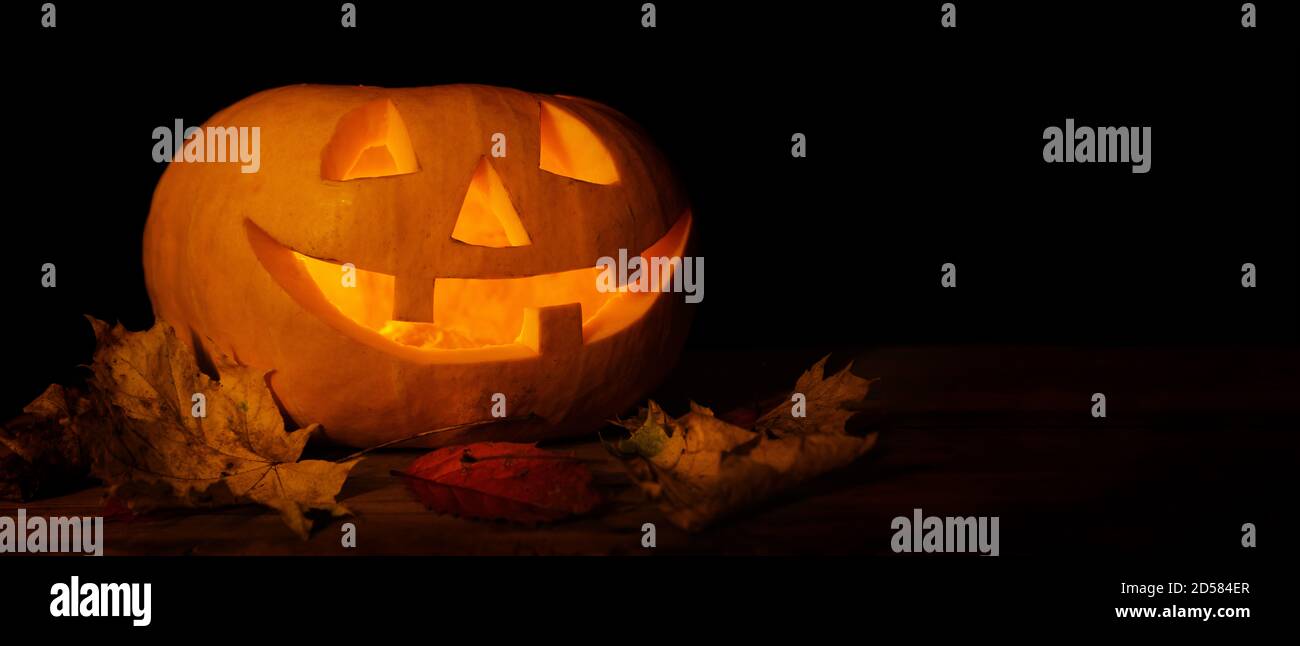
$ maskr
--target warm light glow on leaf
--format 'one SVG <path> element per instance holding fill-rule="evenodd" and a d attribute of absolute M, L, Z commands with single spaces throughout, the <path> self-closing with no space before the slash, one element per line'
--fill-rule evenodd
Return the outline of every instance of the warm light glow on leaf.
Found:
<path fill-rule="evenodd" d="M 452 234 L 452 238 L 473 245 L 492 247 L 513 247 L 529 245 L 531 242 L 500 178 L 486 158 L 481 158 L 472 178 Z"/>
<path fill-rule="evenodd" d="M 324 179 L 342 181 L 361 178 L 391 176 L 416 172 L 419 168 L 406 127 L 394 104 L 389 99 L 377 99 L 359 106 L 340 119 L 333 135 L 322 154 L 321 175 Z"/>
<path fill-rule="evenodd" d="M 545 171 L 591 183 L 606 185 L 618 182 L 619 176 L 613 160 L 608 150 L 592 130 L 574 115 L 547 102 L 540 102 L 540 168 Z"/>

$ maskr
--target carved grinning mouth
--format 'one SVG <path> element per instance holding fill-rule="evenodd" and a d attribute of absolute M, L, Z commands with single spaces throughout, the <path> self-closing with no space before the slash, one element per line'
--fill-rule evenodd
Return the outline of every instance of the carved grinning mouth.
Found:
<path fill-rule="evenodd" d="M 433 293 L 433 322 L 394 321 L 395 276 L 354 268 L 355 283 L 346 282 L 344 263 L 307 256 L 277 241 L 250 220 L 244 222 L 251 248 L 269 274 L 298 304 L 347 336 L 416 362 L 468 362 L 527 358 L 566 348 L 573 348 L 614 335 L 640 319 L 663 293 L 602 292 L 597 289 L 598 269 L 593 261 L 593 267 L 527 277 L 482 279 L 440 278 L 428 287 Z M 691 227 L 690 211 L 683 213 L 671 230 L 640 254 L 643 258 L 683 256 Z"/>

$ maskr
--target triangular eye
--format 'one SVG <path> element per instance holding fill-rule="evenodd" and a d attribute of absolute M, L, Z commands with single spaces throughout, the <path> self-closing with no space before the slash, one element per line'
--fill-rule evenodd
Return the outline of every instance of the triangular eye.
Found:
<path fill-rule="evenodd" d="M 547 102 L 540 102 L 540 168 L 551 173 L 596 184 L 608 185 L 619 181 L 618 173 L 609 151 L 591 129 L 574 115 Z"/>
<path fill-rule="evenodd" d="M 513 247 L 529 245 L 531 241 L 521 221 L 499 176 L 484 156 L 476 168 L 452 233 L 452 238 L 473 245 L 492 247 Z"/>
<path fill-rule="evenodd" d="M 390 99 L 376 99 L 354 109 L 340 118 L 333 135 L 322 153 L 321 176 L 325 179 L 340 181 L 362 178 L 391 176 L 416 172 L 419 168 L 405 124 Z"/>

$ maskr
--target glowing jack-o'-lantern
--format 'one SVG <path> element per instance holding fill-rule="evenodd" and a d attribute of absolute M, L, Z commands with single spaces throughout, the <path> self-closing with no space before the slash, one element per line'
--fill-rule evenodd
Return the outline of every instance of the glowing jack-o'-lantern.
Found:
<path fill-rule="evenodd" d="M 531 415 L 535 421 L 427 436 L 424 446 L 482 439 L 530 440 L 591 431 L 644 396 L 668 372 L 685 338 L 690 312 L 680 294 L 597 290 L 598 258 L 641 253 L 644 258 L 685 256 L 692 241 L 692 218 L 686 198 L 661 155 L 626 117 L 594 101 L 481 86 L 445 86 L 405 89 L 296 85 L 256 94 L 218 113 L 208 126 L 260 126 L 260 169 L 244 174 L 235 163 L 170 163 L 155 191 L 144 240 L 145 279 L 157 316 L 175 325 L 190 343 L 269 371 L 269 384 L 284 409 L 298 423 L 321 422 L 327 438 L 364 447 L 437 428 L 489 419 L 502 394 L 510 417 Z"/>

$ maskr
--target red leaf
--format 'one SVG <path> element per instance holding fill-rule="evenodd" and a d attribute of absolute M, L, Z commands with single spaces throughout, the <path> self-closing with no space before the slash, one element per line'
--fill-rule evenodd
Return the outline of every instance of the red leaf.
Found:
<path fill-rule="evenodd" d="M 406 472 L 394 472 L 405 478 L 410 488 L 428 508 L 438 512 L 479 519 L 501 519 L 524 523 L 535 523 L 551 521 L 591 511 L 600 501 L 600 495 L 592 488 L 592 475 L 582 460 L 560 453 L 541 449 L 529 444 L 497 442 L 482 442 L 463 446 L 447 447 L 433 451 L 417 459 Z"/>

